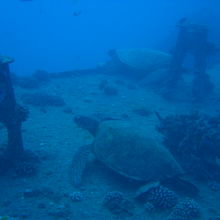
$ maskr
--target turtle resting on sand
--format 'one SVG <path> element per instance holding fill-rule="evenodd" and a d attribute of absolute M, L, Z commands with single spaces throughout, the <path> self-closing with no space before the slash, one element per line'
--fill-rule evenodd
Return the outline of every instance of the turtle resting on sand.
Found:
<path fill-rule="evenodd" d="M 137 128 L 126 122 L 115 120 L 106 121 L 99 123 L 95 120 L 84 116 L 75 117 L 75 122 L 81 127 L 86 129 L 95 136 L 92 144 L 80 147 L 74 155 L 71 167 L 71 175 L 72 183 L 76 186 L 80 186 L 88 158 L 90 153 L 93 153 L 96 158 L 109 168 L 118 173 L 128 178 L 140 181 L 158 181 L 184 173 L 181 168 L 170 152 L 164 147 L 158 144 L 152 139 L 146 136 L 145 132 L 139 128 Z"/>

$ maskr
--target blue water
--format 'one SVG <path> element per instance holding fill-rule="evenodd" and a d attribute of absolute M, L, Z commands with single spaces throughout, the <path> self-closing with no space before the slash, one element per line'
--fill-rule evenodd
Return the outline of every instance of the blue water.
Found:
<path fill-rule="evenodd" d="M 214 38 L 219 39 L 218 24 L 219 14 L 218 16 L 219 0 L 196 0 L 192 1 L 188 0 L 170 0 L 166 1 L 160 0 L 151 1 L 145 0 L 128 1 L 122 0 L 95 0 L 91 1 L 83 0 L 35 0 L 29 1 L 9 0 L 0 2 L 1 11 L 0 16 L 1 23 L 0 34 L 0 53 L 9 55 L 15 58 L 16 62 L 13 66 L 13 71 L 19 74 L 30 74 L 37 69 L 44 69 L 50 71 L 60 71 L 78 68 L 94 67 L 98 63 L 106 61 L 107 57 L 107 50 L 114 48 L 142 48 L 144 47 L 169 49 L 173 42 L 176 32 L 175 24 L 181 17 L 189 17 L 195 20 L 200 20 L 204 23 L 208 23 Z M 80 12 L 80 16 L 74 16 L 74 12 Z"/>
<path fill-rule="evenodd" d="M 56 219 L 73 220 L 147 220 L 220 220 L 220 214 L 220 53 L 220 0 L 39 0 L 0 0 L 0 195 L 0 220 L 52 220 Z M 8 65 L 4 56 L 12 57 L 16 61 Z"/>

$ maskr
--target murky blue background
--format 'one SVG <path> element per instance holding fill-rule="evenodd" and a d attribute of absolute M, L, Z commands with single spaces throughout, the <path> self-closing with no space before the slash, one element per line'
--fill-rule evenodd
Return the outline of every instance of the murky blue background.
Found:
<path fill-rule="evenodd" d="M 215 42 L 219 41 L 220 31 L 218 22 L 220 18 L 218 14 L 218 10 L 220 6 L 219 0 L 156 0 L 152 1 L 148 0 L 34 0 L 30 1 L 12 0 L 1 0 L 0 6 L 1 10 L 0 17 L 1 22 L 0 35 L 0 54 L 13 56 L 16 60 L 11 69 L 18 74 L 30 74 L 37 69 L 44 69 L 48 71 L 63 71 L 78 68 L 87 68 L 94 67 L 98 64 L 107 60 L 107 50 L 114 48 L 141 48 L 145 47 L 165 50 L 169 50 L 175 42 L 176 32 L 175 24 L 181 18 L 186 16 L 191 18 L 197 22 L 208 24 L 210 31 L 210 38 L 215 38 Z M 73 15 L 79 13 L 79 17 Z"/>

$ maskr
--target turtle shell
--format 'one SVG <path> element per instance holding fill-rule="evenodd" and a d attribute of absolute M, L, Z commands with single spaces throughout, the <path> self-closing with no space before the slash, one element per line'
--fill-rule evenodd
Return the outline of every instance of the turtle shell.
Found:
<path fill-rule="evenodd" d="M 154 71 L 158 69 L 166 67 L 170 64 L 171 56 L 171 55 L 161 51 L 146 49 L 129 49 L 125 50 L 121 49 L 122 50 L 118 49 L 119 50 L 115 50 L 115 54 L 118 60 L 122 63 L 130 67 L 135 69 L 149 72 Z"/>
<path fill-rule="evenodd" d="M 128 177 L 132 179 L 144 181 L 153 181 L 160 180 L 177 175 L 182 173 L 182 169 L 177 162 L 166 148 L 161 145 L 157 144 L 154 140 L 146 136 L 141 130 L 134 127 L 123 122 L 117 121 L 108 121 L 101 123 L 96 137 L 93 146 L 93 150 L 96 157 L 108 167 L 124 176 Z"/>

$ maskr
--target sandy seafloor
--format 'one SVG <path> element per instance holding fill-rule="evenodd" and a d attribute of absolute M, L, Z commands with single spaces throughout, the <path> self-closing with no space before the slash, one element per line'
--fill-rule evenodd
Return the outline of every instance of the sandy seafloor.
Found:
<path fill-rule="evenodd" d="M 161 137 L 155 130 L 155 125 L 159 122 L 154 114 L 144 117 L 134 113 L 133 110 L 139 108 L 149 109 L 149 111 L 158 111 L 163 116 L 175 113 L 187 113 L 197 109 L 210 113 L 215 113 L 220 111 L 220 105 L 218 105 L 218 98 L 207 103 L 201 106 L 193 106 L 192 104 L 184 102 L 168 102 L 155 93 L 150 89 L 141 87 L 131 80 L 121 77 L 96 74 L 98 75 L 77 75 L 70 78 L 63 78 L 53 79 L 46 85 L 36 90 L 27 90 L 19 87 L 15 87 L 16 96 L 19 104 L 23 102 L 20 99 L 23 93 L 39 91 L 57 95 L 63 98 L 66 103 L 65 107 L 49 107 L 41 108 L 29 106 L 30 114 L 29 118 L 23 125 L 24 144 L 25 148 L 37 153 L 40 158 L 39 166 L 37 175 L 30 177 L 19 177 L 8 175 L 0 176 L 0 215 L 15 216 L 20 216 L 18 219 L 36 220 L 41 219 L 49 220 L 56 219 L 69 219 L 73 220 L 90 219 L 98 220 L 119 219 L 130 219 L 134 220 L 147 219 L 165 219 L 166 215 L 162 213 L 152 215 L 148 215 L 143 206 L 136 203 L 135 215 L 130 217 L 123 217 L 113 215 L 101 205 L 106 192 L 113 191 L 119 191 L 124 193 L 128 198 L 132 199 L 133 195 L 138 188 L 138 185 L 133 183 L 127 179 L 120 177 L 97 162 L 90 162 L 81 189 L 74 188 L 70 181 L 68 172 L 74 152 L 81 146 L 92 142 L 93 138 L 88 132 L 78 127 L 73 120 L 74 116 L 81 114 L 84 115 L 101 114 L 108 117 L 120 118 L 126 116 L 128 121 L 136 122 L 138 126 L 145 127 L 148 135 L 160 141 Z M 220 209 L 220 192 L 213 192 L 206 184 L 195 182 L 201 191 L 199 196 L 196 200 L 202 208 L 202 220 L 217 215 Z M 112 85 L 118 89 L 118 95 L 112 96 L 106 96 L 99 88 L 100 83 L 106 78 L 111 86 Z M 81 201 L 77 202 L 72 201 L 69 196 L 70 194 L 78 191 L 82 192 L 85 198 Z M 48 193 L 29 196 L 24 196 L 24 192 L 40 189 Z M 67 109 L 72 109 L 72 112 L 66 112 Z M 218 95 L 218 85 L 216 87 Z"/>

